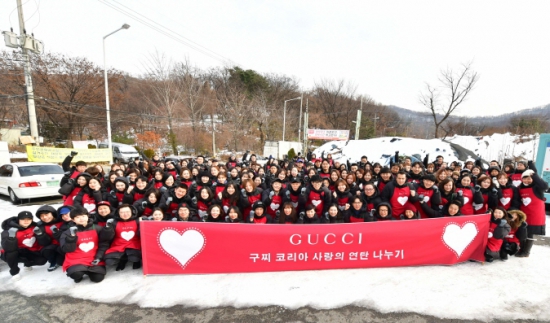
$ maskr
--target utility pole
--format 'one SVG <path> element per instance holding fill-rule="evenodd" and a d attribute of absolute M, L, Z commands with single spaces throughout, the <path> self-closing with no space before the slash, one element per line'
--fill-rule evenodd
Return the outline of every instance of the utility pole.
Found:
<path fill-rule="evenodd" d="M 299 119 L 298 136 L 298 141 L 300 141 L 301 135 L 302 117 L 302 110 L 303 96 L 303 92 L 300 98 L 300 110 Z"/>
<path fill-rule="evenodd" d="M 214 119 L 214 115 L 212 112 L 211 116 L 212 134 L 212 151 L 213 157 L 216 157 L 216 152 L 215 135 L 215 126 Z"/>
<path fill-rule="evenodd" d="M 357 110 L 357 118 L 355 124 L 356 122 L 355 136 L 355 140 L 359 140 L 359 135 L 361 119 L 361 110 Z"/>
<path fill-rule="evenodd" d="M 377 130 L 376 126 L 376 123 L 379 118 L 379 116 L 378 118 L 376 112 L 375 115 L 373 119 L 374 123 L 374 137 L 376 137 L 376 128 Z"/>
<path fill-rule="evenodd" d="M 19 20 L 21 42 L 21 46 L 23 58 L 23 63 L 25 79 L 26 93 L 29 122 L 31 136 L 34 140 L 36 146 L 40 146 L 35 105 L 31 71 L 30 60 L 28 55 L 28 51 L 26 47 L 23 43 L 23 40 L 27 41 L 26 31 L 25 28 L 23 14 L 23 10 L 21 0 L 17 0 L 17 5 Z"/>
<path fill-rule="evenodd" d="M 309 117 L 308 110 L 308 98 L 306 98 L 306 107 L 304 117 L 304 123 L 303 142 L 303 148 L 304 156 L 307 156 L 307 137 L 308 121 Z"/>

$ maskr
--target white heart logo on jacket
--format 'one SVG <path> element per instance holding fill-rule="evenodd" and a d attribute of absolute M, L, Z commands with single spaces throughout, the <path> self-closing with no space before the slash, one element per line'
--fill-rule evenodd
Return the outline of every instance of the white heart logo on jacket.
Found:
<path fill-rule="evenodd" d="M 512 199 L 508 198 L 510 197 L 506 198 L 502 197 L 504 198 L 500 198 L 500 201 L 502 205 L 507 205 L 510 201 Z"/>
<path fill-rule="evenodd" d="M 85 252 L 88 252 L 93 249 L 95 245 L 93 241 L 91 241 L 87 243 L 83 243 L 79 244 L 79 249 Z"/>
<path fill-rule="evenodd" d="M 280 204 L 272 203 L 271 202 L 270 207 L 272 210 L 278 210 L 280 206 Z"/>
<path fill-rule="evenodd" d="M 527 198 L 522 198 L 522 202 L 524 205 L 525 206 L 529 205 L 531 202 L 532 201 L 530 197 L 525 197 Z"/>
<path fill-rule="evenodd" d="M 128 241 L 132 239 L 135 235 L 135 232 L 133 231 L 123 231 L 122 233 L 121 231 L 121 236 L 124 240 Z"/>
<path fill-rule="evenodd" d="M 423 200 L 426 204 L 430 199 L 430 197 L 428 196 L 424 196 Z"/>
<path fill-rule="evenodd" d="M 321 204 L 322 201 L 320 200 L 314 200 L 313 199 L 312 204 L 316 207 Z"/>
<path fill-rule="evenodd" d="M 480 210 L 484 205 L 484 203 L 479 204 L 473 203 L 473 206 L 476 211 Z"/>
<path fill-rule="evenodd" d="M 397 198 L 397 200 L 402 206 L 405 205 L 406 202 L 407 204 L 408 198 L 407 196 L 401 196 Z"/>
<path fill-rule="evenodd" d="M 513 185 L 517 187 L 519 187 L 522 183 L 522 181 L 520 180 L 516 180 L 512 181 Z"/>
<path fill-rule="evenodd" d="M 36 240 L 36 238 L 34 237 L 30 237 L 32 238 L 24 239 L 22 242 L 22 244 L 30 248 L 35 244 Z"/>
<path fill-rule="evenodd" d="M 298 202 L 291 202 L 294 208 L 297 208 L 298 204 Z"/>
<path fill-rule="evenodd" d="M 194 229 L 190 229 L 185 231 L 181 234 L 174 230 L 168 229 L 159 234 L 159 242 L 164 252 L 170 256 L 174 260 L 183 268 L 197 255 L 203 250 L 206 242 L 205 238 L 201 232 Z"/>
<path fill-rule="evenodd" d="M 224 211 L 227 215 L 227 213 L 229 209 L 229 207 L 227 206 L 223 206 Z"/>
<path fill-rule="evenodd" d="M 84 203 L 83 206 L 89 213 L 95 210 L 96 209 L 96 205 L 93 203 Z"/>
<path fill-rule="evenodd" d="M 478 234 L 478 230 L 476 224 L 472 222 L 467 222 L 461 227 L 455 223 L 450 223 L 445 227 L 442 238 L 444 243 L 456 254 L 457 258 L 460 258 L 464 250 L 468 247 Z"/>
<path fill-rule="evenodd" d="M 469 200 L 469 198 L 467 197 L 463 197 L 464 203 L 464 205 L 468 204 Z"/>

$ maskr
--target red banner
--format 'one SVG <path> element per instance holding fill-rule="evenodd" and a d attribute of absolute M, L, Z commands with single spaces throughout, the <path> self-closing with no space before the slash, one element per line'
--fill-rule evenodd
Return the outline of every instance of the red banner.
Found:
<path fill-rule="evenodd" d="M 392 267 L 427 265 L 450 265 L 469 260 L 484 261 L 484 251 L 487 243 L 490 215 L 477 215 L 431 219 L 367 223 L 302 225 L 279 225 L 237 224 L 190 222 L 166 222 L 144 221 L 140 223 L 144 274 L 193 274 L 259 272 L 355 268 Z"/>

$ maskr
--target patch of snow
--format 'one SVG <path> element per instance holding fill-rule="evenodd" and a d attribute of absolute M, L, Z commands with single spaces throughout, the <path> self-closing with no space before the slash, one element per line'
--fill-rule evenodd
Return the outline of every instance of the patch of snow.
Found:
<path fill-rule="evenodd" d="M 506 262 L 496 261 L 490 264 L 466 263 L 453 266 L 437 266 L 313 271 L 210 275 L 152 276 L 144 277 L 141 270 L 127 269 L 118 273 L 110 268 L 104 282 L 95 284 L 86 279 L 77 285 L 59 269 L 50 273 L 44 265 L 30 272 L 22 272 L 23 279 L 12 282 L 4 262 L 0 274 L 0 292 L 12 290 L 27 296 L 52 295 L 62 295 L 106 303 L 119 302 L 147 307 L 168 307 L 177 305 L 202 308 L 225 306 L 243 307 L 276 305 L 294 309 L 306 306 L 322 309 L 327 309 L 353 305 L 371 308 L 384 313 L 393 312 L 415 312 L 450 319 L 475 319 L 484 321 L 521 319 L 538 321 L 550 319 L 548 269 L 550 265 L 550 247 L 533 246 L 531 258 L 512 258 Z M 9 202 L 0 199 L 0 220 L 13 216 L 22 210 L 28 210 L 34 213 L 39 206 L 14 206 Z"/>

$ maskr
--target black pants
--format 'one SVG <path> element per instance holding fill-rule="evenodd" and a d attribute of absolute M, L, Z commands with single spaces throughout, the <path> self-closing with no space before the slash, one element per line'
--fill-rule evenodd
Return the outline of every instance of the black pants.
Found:
<path fill-rule="evenodd" d="M 70 274 L 69 277 L 76 281 L 80 281 L 83 277 L 84 275 L 88 275 L 91 281 L 97 283 L 101 282 L 104 278 L 105 274 L 96 273 L 88 271 L 77 271 Z"/>
<path fill-rule="evenodd" d="M 37 266 L 41 266 L 47 263 L 47 258 L 52 254 L 48 252 L 43 253 L 39 251 L 37 252 L 33 252 L 26 249 L 19 249 L 16 251 L 2 253 L 2 258 L 8 265 L 10 269 L 10 274 L 13 276 L 19 274 L 20 270 L 18 263 L 23 263 L 25 267 Z"/>

